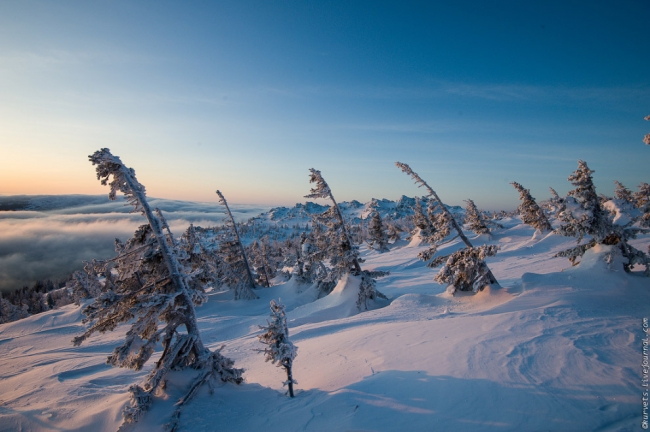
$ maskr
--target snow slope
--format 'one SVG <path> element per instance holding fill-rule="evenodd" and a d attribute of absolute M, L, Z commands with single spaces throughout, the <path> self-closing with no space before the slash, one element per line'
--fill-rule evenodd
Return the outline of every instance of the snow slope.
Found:
<path fill-rule="evenodd" d="M 400 241 L 384 254 L 362 249 L 365 269 L 390 270 L 391 274 L 378 280 L 377 288 L 390 298 L 390 305 L 357 314 L 349 302 L 354 300 L 354 281 L 340 284 L 328 297 L 317 299 L 316 289 L 291 282 L 259 290 L 260 300 L 232 302 L 228 293 L 211 293 L 210 302 L 198 309 L 203 340 L 213 349 L 225 344 L 224 353 L 246 369 L 244 385 L 224 385 L 211 394 L 204 387 L 181 415 L 181 431 L 271 431 L 420 431 L 639 430 L 641 421 L 642 318 L 650 318 L 650 279 L 626 273 L 615 262 L 610 269 L 602 260 L 603 249 L 589 250 L 580 266 L 571 268 L 567 260 L 552 255 L 575 244 L 575 239 L 536 234 L 517 219 L 506 219 L 492 237 L 483 236 L 470 239 L 477 244 L 499 243 L 500 253 L 487 261 L 504 288 L 450 297 L 443 286 L 431 282 L 435 272 L 416 258 L 424 246 Z M 69 340 L 84 329 L 78 307 L 70 306 L 0 326 L 0 430 L 68 430 L 115 431 L 121 423 L 121 409 L 127 401 L 127 388 L 148 372 L 109 368 L 103 361 L 123 335 L 125 328 L 91 338 L 80 347 L 73 347 Z M 265 361 L 256 337 L 268 314 L 268 300 L 280 297 L 287 306 L 290 336 L 299 349 L 294 365 L 294 376 L 298 382 L 296 397 L 289 400 L 282 387 L 285 372 Z M 143 420 L 125 429 L 136 431 L 159 430 L 166 422 L 192 371 L 176 374 Z M 635 247 L 646 250 L 650 235 L 634 241 Z M 459 247 L 457 240 L 440 249 L 441 254 Z"/>

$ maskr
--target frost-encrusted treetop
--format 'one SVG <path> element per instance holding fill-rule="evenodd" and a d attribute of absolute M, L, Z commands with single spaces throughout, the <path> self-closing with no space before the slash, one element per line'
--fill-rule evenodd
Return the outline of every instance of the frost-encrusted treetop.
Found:
<path fill-rule="evenodd" d="M 133 205 L 135 212 L 142 212 L 144 215 L 144 209 L 141 204 L 139 193 L 143 196 L 146 194 L 145 187 L 136 180 L 134 168 L 127 168 L 122 162 L 119 157 L 112 155 L 108 148 L 103 148 L 89 156 L 89 160 L 96 166 L 97 179 L 104 185 L 108 185 L 110 189 L 108 196 L 110 200 L 116 200 L 117 192 L 123 193 L 129 204 Z M 109 176 L 113 177 L 109 184 Z"/>
<path fill-rule="evenodd" d="M 318 198 L 333 199 L 331 191 L 327 183 L 322 176 L 320 171 L 312 168 L 310 168 L 310 183 L 316 183 L 315 187 L 312 187 L 309 194 L 304 197 L 306 198 Z"/>

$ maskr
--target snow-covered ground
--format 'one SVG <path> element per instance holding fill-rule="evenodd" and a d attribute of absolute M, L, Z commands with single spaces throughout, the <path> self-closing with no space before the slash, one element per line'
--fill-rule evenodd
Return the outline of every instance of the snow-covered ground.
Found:
<path fill-rule="evenodd" d="M 389 297 L 391 303 L 363 313 L 356 313 L 355 280 L 342 281 L 329 296 L 317 300 L 315 289 L 291 281 L 258 291 L 259 301 L 232 301 L 229 293 L 212 293 L 207 304 L 197 309 L 203 340 L 213 349 L 225 344 L 223 353 L 245 369 L 245 384 L 219 386 L 212 395 L 204 387 L 180 417 L 181 431 L 420 431 L 639 430 L 642 422 L 642 380 L 643 318 L 650 318 L 650 280 L 638 274 L 626 274 L 618 262 L 607 268 L 599 248 L 588 251 L 579 266 L 571 268 L 568 260 L 551 256 L 575 244 L 576 239 L 538 234 L 515 218 L 501 221 L 506 226 L 493 234 L 471 239 L 475 244 L 496 243 L 502 248 L 488 263 L 503 288 L 452 297 L 431 280 L 436 273 L 416 257 L 425 246 L 400 241 L 384 254 L 362 249 L 365 269 L 389 270 L 392 274 L 378 280 L 377 288 Z M 116 431 L 120 425 L 129 386 L 140 381 L 152 365 L 139 372 L 108 367 L 104 362 L 127 328 L 92 337 L 78 348 L 70 340 L 84 330 L 80 308 L 72 305 L 0 326 L 0 431 L 55 430 Z M 298 382 L 293 400 L 283 393 L 284 370 L 264 361 L 257 335 L 269 312 L 269 300 L 279 298 L 287 306 L 291 339 L 299 348 L 294 364 L 294 377 Z M 137 431 L 159 430 L 169 420 L 174 403 L 183 392 L 192 370 L 174 375 L 143 420 L 125 429 Z M 631 242 L 639 249 L 647 250 L 650 235 Z M 439 252 L 459 247 L 454 241 Z"/>

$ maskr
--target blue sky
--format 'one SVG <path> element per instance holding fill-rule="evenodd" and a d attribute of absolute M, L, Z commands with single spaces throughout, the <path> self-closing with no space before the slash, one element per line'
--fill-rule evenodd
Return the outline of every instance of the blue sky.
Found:
<path fill-rule="evenodd" d="M 232 203 L 293 204 L 309 192 L 308 168 L 320 168 L 338 200 L 390 198 L 421 193 L 393 164 L 397 160 L 408 163 L 450 204 L 462 204 L 468 197 L 486 209 L 515 208 L 519 197 L 508 182 L 519 181 L 539 199 L 548 197 L 548 185 L 563 193 L 571 188 L 566 179 L 581 158 L 594 170 L 599 192 L 612 194 L 615 178 L 632 188 L 649 179 L 650 148 L 641 142 L 650 127 L 642 118 L 650 113 L 650 61 L 647 45 L 650 4 L 646 1 L 618 2 L 455 2 L 451 5 L 434 2 L 163 2 L 1 2 L 0 7 L 0 194 L 103 193 L 86 155 L 106 146 L 136 171 L 151 196 L 214 202 L 219 188 Z"/>

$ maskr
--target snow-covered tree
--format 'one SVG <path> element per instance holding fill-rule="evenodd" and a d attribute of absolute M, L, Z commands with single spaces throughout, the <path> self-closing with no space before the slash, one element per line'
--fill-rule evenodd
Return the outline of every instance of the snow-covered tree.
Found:
<path fill-rule="evenodd" d="M 453 291 L 470 289 L 483 290 L 485 286 L 493 284 L 498 285 L 498 282 L 485 262 L 484 258 L 496 254 L 497 247 L 491 246 L 483 246 L 475 248 L 463 232 L 459 224 L 432 188 L 415 172 L 406 164 L 396 161 L 396 166 L 412 178 L 419 187 L 425 187 L 433 199 L 439 204 L 441 211 L 445 213 L 445 223 L 450 223 L 454 228 L 463 242 L 466 246 L 465 250 L 458 251 L 451 255 L 438 257 L 426 265 L 433 268 L 443 263 L 447 263 L 440 271 L 436 278 L 444 283 L 449 283 Z M 436 244 L 431 248 L 420 255 L 420 259 L 427 261 L 433 257 L 436 252 Z M 449 275 L 469 274 L 469 280 L 464 277 L 453 277 Z M 471 267 L 467 263 L 470 258 L 474 263 Z M 468 271 L 467 268 L 478 269 L 477 271 Z"/>
<path fill-rule="evenodd" d="M 374 211 L 372 215 L 368 224 L 368 243 L 370 247 L 380 252 L 384 252 L 388 251 L 388 238 L 383 225 L 382 219 L 378 211 Z"/>
<path fill-rule="evenodd" d="M 27 307 L 18 306 L 3 297 L 2 293 L 0 291 L 0 324 L 11 322 L 24 318 L 28 317 Z"/>
<path fill-rule="evenodd" d="M 85 264 L 83 271 L 75 271 L 72 275 L 71 279 L 67 282 L 66 286 L 72 291 L 76 304 L 80 303 L 81 299 L 97 297 L 103 290 L 103 286 L 99 280 L 99 276 L 96 270 L 98 266 L 96 261 L 94 261 Z M 109 278 L 107 282 L 110 282 L 110 272 L 107 277 Z"/>
<path fill-rule="evenodd" d="M 622 201 L 622 202 L 631 204 L 634 202 L 634 198 L 632 192 L 620 182 L 615 180 L 614 182 L 616 186 L 615 193 L 615 198 Z"/>
<path fill-rule="evenodd" d="M 124 244 L 116 242 L 117 257 L 104 263 L 95 262 L 95 272 L 114 273 L 113 289 L 102 293 L 82 311 L 86 316 L 84 323 L 92 323 L 83 334 L 74 338 L 72 343 L 79 345 L 94 333 L 114 330 L 119 324 L 130 323 L 130 328 L 123 343 L 114 350 L 107 360 L 110 365 L 138 370 L 150 359 L 158 344 L 162 342 L 163 352 L 141 385 L 130 386 L 131 404 L 124 409 L 125 423 L 137 421 L 148 408 L 156 391 L 160 389 L 170 370 L 191 367 L 202 370 L 199 379 L 190 387 L 212 380 L 240 383 L 242 370 L 233 368 L 233 362 L 220 354 L 219 350 L 211 352 L 204 345 L 199 333 L 195 308 L 206 300 L 205 295 L 187 282 L 193 276 L 184 273 L 177 257 L 176 249 L 163 232 L 163 223 L 152 211 L 147 202 L 144 186 L 137 181 L 134 170 L 126 167 L 118 157 L 112 155 L 108 149 L 101 149 L 88 158 L 96 167 L 97 177 L 103 185 L 110 185 L 109 198 L 114 201 L 118 192 L 123 193 L 136 212 L 141 212 L 149 223 L 137 229 L 133 237 Z M 175 419 L 181 414 L 177 411 Z"/>
<path fill-rule="evenodd" d="M 221 250 L 223 257 L 223 261 L 228 264 L 231 270 L 230 274 L 235 276 L 234 280 L 229 278 L 227 279 L 227 283 L 234 293 L 234 299 L 257 299 L 258 297 L 252 290 L 255 286 L 254 280 L 246 254 L 237 229 L 237 225 L 233 217 L 226 200 L 221 192 L 218 189 L 216 192 L 220 199 L 219 202 L 225 207 L 227 215 L 224 224 L 225 229 L 223 238 L 221 240 Z"/>
<path fill-rule="evenodd" d="M 289 335 L 286 318 L 285 306 L 279 301 L 270 300 L 270 320 L 267 320 L 267 326 L 259 326 L 265 332 L 258 336 L 260 342 L 268 346 L 263 351 L 265 355 L 265 361 L 274 364 L 285 369 L 287 376 L 287 380 L 282 384 L 288 387 L 289 397 L 294 397 L 293 385 L 298 383 L 293 379 L 292 372 L 293 361 L 297 355 L 297 348 L 289 339 Z"/>
<path fill-rule="evenodd" d="M 312 168 L 310 170 L 310 183 L 315 183 L 315 186 L 311 189 L 310 194 L 306 195 L 305 198 L 320 198 L 329 199 L 332 203 L 332 207 L 321 215 L 320 220 L 329 222 L 328 227 L 333 229 L 331 235 L 339 238 L 335 240 L 341 245 L 340 254 L 344 254 L 347 261 L 356 274 L 361 274 L 361 269 L 358 257 L 358 252 L 354 247 L 343 217 L 338 205 L 332 194 L 331 190 L 319 171 Z"/>
<path fill-rule="evenodd" d="M 389 242 L 395 243 L 401 239 L 401 233 L 405 231 L 394 221 L 391 220 L 386 222 L 386 232 Z"/>
<path fill-rule="evenodd" d="M 312 217 L 312 230 L 301 242 L 301 257 L 303 264 L 302 282 L 309 283 L 316 283 L 321 297 L 322 296 L 329 294 L 336 284 L 337 279 L 327 267 L 325 263 L 328 257 L 330 246 L 328 237 L 323 225 L 318 219 L 318 214 Z"/>
<path fill-rule="evenodd" d="M 650 133 L 645 135 L 643 140 L 646 145 L 650 145 Z M 646 121 L 650 121 L 650 115 L 649 115 L 644 118 Z"/>
<path fill-rule="evenodd" d="M 325 254 L 321 257 L 328 259 L 332 268 L 328 274 L 329 281 L 339 280 L 346 273 L 361 277 L 360 299 L 357 304 L 360 311 L 362 305 L 367 305 L 367 299 L 387 298 L 375 288 L 375 283 L 372 279 L 389 274 L 385 272 L 376 272 L 362 271 L 360 264 L 358 246 L 353 243 L 340 209 L 332 194 L 331 190 L 319 171 L 311 168 L 310 183 L 316 183 L 306 198 L 323 198 L 328 199 L 332 202 L 332 206 L 322 214 L 314 216 L 317 221 L 327 227 L 327 240 L 328 246 L 326 250 L 320 249 Z"/>
<path fill-rule="evenodd" d="M 494 245 L 486 245 L 474 248 L 465 248 L 457 251 L 447 256 L 439 256 L 427 265 L 432 268 L 444 264 L 434 279 L 438 283 L 443 284 L 447 284 L 452 294 L 457 290 L 464 291 L 480 291 L 487 285 L 491 285 L 490 271 L 484 260 L 488 257 L 496 255 L 498 247 Z"/>
<path fill-rule="evenodd" d="M 609 223 L 609 213 L 603 209 L 601 205 L 593 183 L 592 175 L 593 171 L 588 168 L 587 163 L 579 159 L 578 164 L 578 169 L 567 179 L 572 183 L 575 188 L 569 192 L 566 201 L 566 210 L 558 216 L 564 224 L 556 230 L 561 235 L 577 237 L 580 242 L 585 235 L 594 236 L 597 243 L 601 243 L 605 238 L 611 234 L 611 223 Z"/>
<path fill-rule="evenodd" d="M 650 228 L 650 184 L 643 182 L 638 186 L 638 191 L 633 194 L 634 202 L 636 206 L 642 213 L 642 215 L 639 222 L 642 227 Z"/>
<path fill-rule="evenodd" d="M 177 243 L 177 249 L 179 261 L 182 264 L 184 273 L 193 276 L 187 281 L 195 292 L 201 292 L 210 287 L 214 289 L 219 289 L 224 282 L 226 272 L 231 270 L 220 257 L 217 243 L 207 237 L 214 232 L 210 229 L 205 229 L 190 224 Z"/>
<path fill-rule="evenodd" d="M 566 209 L 558 216 L 564 224 L 556 229 L 557 233 L 566 236 L 572 236 L 577 238 L 578 246 L 559 252 L 556 256 L 568 258 L 573 265 L 577 264 L 576 260 L 581 257 L 588 250 L 598 244 L 609 246 L 616 246 L 607 257 L 608 262 L 612 262 L 614 253 L 620 253 L 628 262 L 623 264 L 626 271 L 630 271 L 635 265 L 640 264 L 646 267 L 645 274 L 650 277 L 650 257 L 643 252 L 636 249 L 627 242 L 639 234 L 649 231 L 633 227 L 633 221 L 621 226 L 613 223 L 613 216 L 601 206 L 592 178 L 593 170 L 589 169 L 585 161 L 579 160 L 577 170 L 568 179 L 575 188 L 569 192 L 566 201 Z M 590 236 L 589 242 L 580 244 L 584 236 Z"/>
<path fill-rule="evenodd" d="M 451 234 L 453 227 L 451 220 L 452 218 L 451 213 L 440 210 L 441 211 L 435 211 L 441 208 L 440 204 L 436 202 L 435 205 L 429 205 L 428 210 L 428 214 L 435 231 L 432 241 L 436 243 L 440 243 Z"/>
<path fill-rule="evenodd" d="M 419 234 L 419 235 L 423 243 L 430 243 L 432 242 L 431 238 L 434 234 L 435 230 L 429 218 L 425 213 L 422 207 L 420 199 L 417 197 L 415 197 L 415 205 L 413 209 L 414 212 L 413 217 L 413 222 L 416 228 L 412 235 Z"/>
<path fill-rule="evenodd" d="M 523 222 L 542 232 L 551 231 L 552 229 L 551 225 L 543 211 L 538 205 L 535 200 L 530 194 L 529 189 L 525 189 L 522 185 L 516 182 L 511 182 L 514 188 L 519 192 L 521 203 L 518 207 L 518 210 Z"/>
<path fill-rule="evenodd" d="M 273 251 L 274 247 L 271 246 L 268 236 L 264 236 L 258 240 L 254 240 L 250 247 L 250 253 L 252 265 L 257 275 L 257 280 L 259 285 L 267 287 L 271 286 L 271 280 L 275 277 L 277 270 L 278 260 Z"/>
<path fill-rule="evenodd" d="M 487 225 L 485 219 L 481 215 L 474 202 L 470 199 L 464 201 L 467 203 L 466 209 L 465 220 L 465 224 L 468 225 L 468 228 L 473 231 L 477 234 L 490 234 L 490 230 Z"/>

